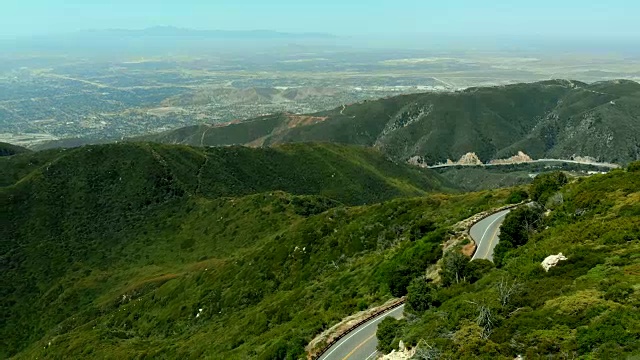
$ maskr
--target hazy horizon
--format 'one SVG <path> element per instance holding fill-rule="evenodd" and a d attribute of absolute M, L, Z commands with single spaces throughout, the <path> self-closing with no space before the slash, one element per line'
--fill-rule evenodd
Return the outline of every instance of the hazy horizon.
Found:
<path fill-rule="evenodd" d="M 493 86 L 553 79 L 570 79 L 589 83 L 617 79 L 640 80 L 640 27 L 634 18 L 640 6 L 613 0 L 607 5 L 571 0 L 560 2 L 544 0 L 526 4 L 497 0 L 488 5 L 468 0 L 441 2 L 411 0 L 352 2 L 332 0 L 306 3 L 283 0 L 262 3 L 246 0 L 222 0 L 210 3 L 192 0 L 154 2 L 147 0 L 24 0 L 5 5 L 0 15 L 0 101 L 0 124 L 5 123 L 5 141 L 29 144 L 73 137 L 116 138 L 145 134 L 200 123 L 221 123 L 279 112 L 308 114 L 355 102 L 424 91 L 456 91 L 472 87 Z"/>
<path fill-rule="evenodd" d="M 197 0 L 167 1 L 160 3 L 154 1 L 96 0 L 88 4 L 58 0 L 25 0 L 18 3 L 4 4 L 0 19 L 0 38 L 7 39 L 36 36 L 66 34 L 79 31 L 115 29 L 141 29 L 164 26 L 202 30 L 224 30 L 233 31 L 266 30 L 291 33 L 324 33 L 347 37 L 376 36 L 398 37 L 414 35 L 445 35 L 459 37 L 518 36 L 541 39 L 634 39 L 640 36 L 640 25 L 636 20 L 640 4 L 632 4 L 627 1 L 613 0 L 605 4 L 601 2 L 568 0 L 563 2 L 543 0 L 525 4 L 500 0 L 487 4 L 469 0 L 457 0 L 440 3 L 409 0 L 386 1 L 380 0 L 349 2 L 330 0 L 302 3 L 290 0 L 276 0 L 266 3 L 248 0 L 222 1 L 207 3 Z"/>

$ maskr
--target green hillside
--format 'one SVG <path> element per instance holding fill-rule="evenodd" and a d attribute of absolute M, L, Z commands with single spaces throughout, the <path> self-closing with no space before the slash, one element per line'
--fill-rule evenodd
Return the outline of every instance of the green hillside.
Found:
<path fill-rule="evenodd" d="M 549 180 L 552 176 L 536 180 L 530 191 L 534 197 L 544 193 L 546 208 L 525 207 L 509 214 L 501 229 L 501 238 L 493 256 L 498 268 L 476 261 L 470 262 L 452 254 L 446 258 L 443 274 L 457 272 L 462 280 L 457 282 L 443 275 L 443 282 L 437 285 L 418 278 L 408 287 L 409 321 L 386 321 L 382 344 L 387 351 L 397 346 L 400 338 L 411 346 L 420 345 L 419 354 L 437 354 L 437 358 L 461 358 L 514 359 L 518 354 L 526 358 L 632 359 L 640 355 L 640 233 L 640 163 L 635 163 L 629 171 L 615 170 L 608 174 L 578 180 L 555 191 Z M 546 273 L 540 264 L 548 255 L 564 254 L 568 260 L 560 261 Z M 484 269 L 484 276 L 477 276 L 477 268 Z"/>
<path fill-rule="evenodd" d="M 483 261 L 470 263 L 461 255 L 447 255 L 443 260 L 440 284 L 425 283 L 425 270 L 442 257 L 442 242 L 447 239 L 452 225 L 478 212 L 505 205 L 514 197 L 510 189 L 455 195 L 428 194 L 442 183 L 434 174 L 388 161 L 373 149 L 325 144 L 295 144 L 264 149 L 233 147 L 210 148 L 126 143 L 15 155 L 0 161 L 7 186 L 0 187 L 0 260 L 2 265 L 0 293 L 0 358 L 135 358 L 296 359 L 304 356 L 304 346 L 316 335 L 348 315 L 408 293 L 408 320 L 386 322 L 386 336 L 380 335 L 380 345 L 389 350 L 401 340 L 451 358 L 513 359 L 517 354 L 535 357 L 623 358 L 640 352 L 639 301 L 640 164 L 563 185 L 558 174 L 538 177 L 528 192 L 551 210 L 523 230 L 502 229 L 514 242 L 502 241 L 496 250 L 497 269 Z M 546 273 L 539 265 L 546 256 L 562 252 L 569 258 Z M 515 218 L 504 223 L 518 227 L 525 223 Z M 515 289 L 505 298 L 502 284 Z M 539 211 L 527 208 L 517 213 Z"/>
<path fill-rule="evenodd" d="M 216 146 L 248 144 L 262 138 L 274 134 L 278 128 L 286 127 L 286 116 L 282 114 L 276 114 L 226 126 L 213 127 L 205 125 L 199 125 L 186 127 L 166 132 L 156 135 L 139 137 L 139 140 L 152 140 L 167 143 L 176 143 L 197 146 Z"/>
<path fill-rule="evenodd" d="M 200 126 L 181 129 L 144 138 L 152 141 L 213 146 L 235 144 L 266 145 L 294 142 L 318 141 L 360 145 L 375 147 L 394 158 L 403 161 L 415 156 L 423 157 L 430 164 L 458 159 L 467 152 L 475 152 L 484 161 L 512 156 L 521 150 L 535 158 L 570 158 L 575 155 L 593 157 L 603 161 L 626 163 L 640 158 L 640 84 L 624 80 L 588 84 L 575 81 L 555 80 L 536 83 L 482 88 L 473 88 L 453 93 L 430 93 L 400 96 L 355 104 L 311 115 L 312 121 L 300 121 L 305 117 L 286 114 L 273 115 L 223 127 Z"/>
<path fill-rule="evenodd" d="M 161 199 L 185 195 L 200 195 L 210 197 L 239 196 L 274 190 L 279 190 L 301 195 L 308 194 L 322 195 L 347 204 L 360 204 L 383 201 L 396 197 L 415 196 L 454 187 L 433 172 L 390 161 L 378 152 L 369 148 L 328 144 L 288 144 L 271 148 L 248 148 L 239 146 L 212 148 L 197 148 L 185 146 L 144 143 L 122 143 L 91 146 L 66 150 L 50 150 L 4 158 L 0 163 L 3 167 L 0 185 L 8 186 L 25 176 L 41 178 L 48 187 L 58 186 L 60 191 L 71 195 L 88 190 L 108 191 L 116 196 L 130 188 L 140 187 L 157 191 Z M 138 197 L 138 193 L 130 193 L 132 201 Z M 97 193 L 91 196 L 105 195 Z"/>
<path fill-rule="evenodd" d="M 29 152 L 29 150 L 23 147 L 7 143 L 1 142 L 0 143 L 0 157 L 9 156 L 15 155 L 20 153 Z"/>
<path fill-rule="evenodd" d="M 300 355 L 306 341 L 347 314 L 381 302 L 402 291 L 405 278 L 415 276 L 440 257 L 440 244 L 449 225 L 475 212 L 503 204 L 508 191 L 463 195 L 427 195 L 428 190 L 438 188 L 437 175 L 395 164 L 370 149 L 332 145 L 297 144 L 269 149 L 225 148 L 196 148 L 151 144 L 114 144 L 20 155 L 0 163 L 3 171 L 17 165 L 22 170 L 13 172 L 19 180 L 0 189 L 0 230 L 1 288 L 0 357 L 35 358 L 140 358 L 145 356 L 175 358 L 274 358 L 278 354 Z M 423 195 L 414 199 L 400 199 L 366 206 L 346 207 L 340 203 L 370 203 L 399 196 Z"/>

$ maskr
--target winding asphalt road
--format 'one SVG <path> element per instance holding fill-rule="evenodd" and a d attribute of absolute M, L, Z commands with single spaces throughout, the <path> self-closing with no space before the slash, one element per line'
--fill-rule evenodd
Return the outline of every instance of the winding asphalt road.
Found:
<path fill-rule="evenodd" d="M 320 360 L 347 359 L 360 360 L 375 359 L 378 354 L 376 349 L 377 345 L 376 331 L 379 323 L 385 318 L 389 316 L 399 319 L 403 316 L 404 304 L 387 312 L 386 312 L 354 329 L 330 348 L 319 358 Z"/>
<path fill-rule="evenodd" d="M 470 234 L 473 239 L 476 243 L 477 247 L 472 260 L 479 259 L 484 259 L 493 260 L 493 251 L 499 240 L 499 230 L 506 216 L 511 210 L 504 210 L 488 217 L 480 221 L 471 227 Z"/>
<path fill-rule="evenodd" d="M 404 304 L 385 313 L 384 313 L 354 329 L 331 347 L 318 360 L 368 360 L 375 359 L 378 354 L 376 349 L 377 345 L 376 331 L 379 323 L 386 317 L 391 316 L 398 319 L 403 316 Z M 472 259 L 485 259 L 492 260 L 493 256 L 493 250 L 498 242 L 499 229 L 506 216 L 510 210 L 504 210 L 488 217 L 480 221 L 470 228 L 470 234 L 477 245 L 477 249 Z"/>

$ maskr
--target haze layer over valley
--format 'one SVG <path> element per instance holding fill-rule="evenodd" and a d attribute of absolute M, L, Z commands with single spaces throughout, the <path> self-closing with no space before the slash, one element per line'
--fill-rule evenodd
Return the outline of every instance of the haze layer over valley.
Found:
<path fill-rule="evenodd" d="M 2 52 L 0 64 L 0 140 L 30 146 L 50 140 L 69 138 L 88 138 L 94 140 L 110 140 L 163 131 L 189 125 L 236 122 L 262 115 L 278 113 L 310 113 L 368 100 L 408 93 L 454 91 L 476 86 L 488 86 L 562 78 L 589 82 L 617 79 L 640 79 L 640 60 L 625 52 L 603 52 L 593 48 L 573 48 L 564 52 L 554 47 L 529 48 L 506 42 L 504 46 L 486 46 L 478 50 L 460 50 L 462 45 L 439 46 L 430 36 L 403 48 L 403 39 L 393 42 L 323 34 L 302 34 L 267 32 L 203 32 L 167 27 L 135 31 L 109 31 L 81 32 L 70 35 L 0 42 Z"/>

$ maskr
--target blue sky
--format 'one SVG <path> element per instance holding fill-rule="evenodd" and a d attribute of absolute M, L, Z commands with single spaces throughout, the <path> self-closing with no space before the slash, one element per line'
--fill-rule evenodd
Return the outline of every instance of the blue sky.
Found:
<path fill-rule="evenodd" d="M 295 32 L 326 32 L 341 35 L 364 35 L 381 34 L 394 35 L 435 33 L 472 36 L 477 35 L 517 35 L 579 37 L 640 37 L 640 1 L 630 0 L 554 0 L 445 0 L 194 0 L 3 0 L 0 13 L 0 37 L 9 37 L 67 32 L 88 29 L 121 28 L 132 29 L 163 25 L 204 29 L 244 30 L 253 29 L 266 29 Z"/>

